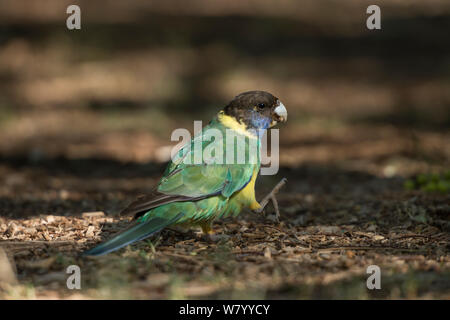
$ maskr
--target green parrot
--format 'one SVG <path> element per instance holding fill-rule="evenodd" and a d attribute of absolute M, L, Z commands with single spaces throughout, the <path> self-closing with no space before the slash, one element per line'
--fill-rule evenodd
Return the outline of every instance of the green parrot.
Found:
<path fill-rule="evenodd" d="M 126 229 L 118 233 L 111 239 L 84 253 L 86 255 L 103 255 L 119 249 L 132 243 L 145 239 L 167 227 L 179 226 L 184 227 L 200 227 L 207 236 L 213 234 L 211 225 L 214 220 L 222 217 L 237 216 L 245 207 L 255 211 L 262 211 L 262 206 L 255 199 L 255 183 L 260 167 L 260 141 L 265 130 L 287 120 L 287 110 L 280 100 L 268 92 L 260 91 L 250 91 L 239 94 L 204 127 L 192 140 L 179 150 L 169 163 L 162 177 L 154 190 L 148 195 L 139 198 L 128 206 L 121 214 L 134 215 L 134 222 Z"/>

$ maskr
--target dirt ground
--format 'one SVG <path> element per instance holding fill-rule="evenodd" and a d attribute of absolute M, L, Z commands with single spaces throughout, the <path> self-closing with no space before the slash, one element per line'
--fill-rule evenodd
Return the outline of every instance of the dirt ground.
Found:
<path fill-rule="evenodd" d="M 32 10 L 16 1 L 0 1 L 0 257 L 0 299 L 133 299 L 214 299 L 218 298 L 247 299 L 450 299 L 450 193 L 444 183 L 435 188 L 416 188 L 410 183 L 428 174 L 444 175 L 450 168 L 450 47 L 448 39 L 450 5 L 444 1 L 383 1 L 383 28 L 378 32 L 367 31 L 365 23 L 367 1 L 330 1 L 321 7 L 316 1 L 283 1 L 283 6 L 266 2 L 218 1 L 214 4 L 195 1 L 188 9 L 178 1 L 153 2 L 129 1 L 125 4 L 82 1 L 83 30 L 70 32 L 65 29 L 65 7 L 60 0 L 50 0 Z M 150 191 L 164 170 L 172 143 L 169 138 L 173 128 L 193 129 L 193 120 L 207 121 L 237 93 L 255 89 L 267 90 L 278 96 L 288 109 L 289 121 L 280 128 L 280 169 L 277 175 L 259 177 L 256 187 L 259 200 L 284 176 L 289 180 L 278 196 L 281 218 L 277 223 L 271 205 L 263 216 L 244 211 L 238 218 L 217 221 L 213 229 L 230 237 L 216 244 L 204 240 L 197 229 L 187 233 L 167 229 L 156 237 L 102 257 L 86 258 L 79 255 L 127 225 L 127 220 L 119 219 L 118 212 L 139 195 Z M 81 268 L 81 290 L 68 290 L 66 268 L 72 264 Z M 367 290 L 366 283 L 370 264 L 381 268 L 381 290 Z"/>
<path fill-rule="evenodd" d="M 79 254 L 124 227 L 128 221 L 119 218 L 117 213 L 137 195 L 151 189 L 164 168 L 164 164 L 151 162 L 123 162 L 105 159 L 29 158 L 3 158 L 0 164 L 1 177 L 0 198 L 1 209 L 0 226 L 1 248 L 6 251 L 17 277 L 17 283 L 3 286 L 3 298 L 235 298 L 363 298 L 450 298 L 449 211 L 450 195 L 441 193 L 404 190 L 404 180 L 400 174 L 411 175 L 429 164 L 408 155 L 400 141 L 393 150 L 390 141 L 398 139 L 400 131 L 392 130 L 392 136 L 371 139 L 354 133 L 362 128 L 346 128 L 355 136 L 353 149 L 367 156 L 358 155 L 358 161 L 349 159 L 349 145 L 336 141 L 338 133 L 322 134 L 322 142 L 301 147 L 304 160 L 297 166 L 290 158 L 298 147 L 281 147 L 283 164 L 277 176 L 261 176 L 256 186 L 259 199 L 283 176 L 290 180 L 278 196 L 281 214 L 280 224 L 275 221 L 272 207 L 267 208 L 265 216 L 245 212 L 237 218 L 218 221 L 215 225 L 216 232 L 231 236 L 228 240 L 213 244 L 201 238 L 200 232 L 182 233 L 170 230 L 164 231 L 157 237 L 100 258 L 82 258 Z M 382 273 L 382 289 L 371 291 L 366 288 L 366 267 L 374 264 L 380 266 Z M 66 268 L 73 264 L 80 266 L 82 274 L 82 290 L 69 290 L 66 286 Z M 437 134 L 434 138 L 444 143 L 438 152 L 447 147 L 446 138 Z M 119 143 L 124 152 L 133 152 L 133 147 Z M 339 159 L 339 153 L 347 155 L 347 159 Z M 374 145 L 380 150 L 373 156 Z M 322 163 L 315 158 L 322 153 Z"/>

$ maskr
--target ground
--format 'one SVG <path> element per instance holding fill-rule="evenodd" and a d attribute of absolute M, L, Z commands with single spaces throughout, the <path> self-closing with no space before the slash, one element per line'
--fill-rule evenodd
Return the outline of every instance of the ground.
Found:
<path fill-rule="evenodd" d="M 166 230 L 156 237 L 103 257 L 80 257 L 81 252 L 126 226 L 128 219 L 118 218 L 118 212 L 139 194 L 151 189 L 164 169 L 164 163 L 125 163 L 110 160 L 32 159 L 3 159 L 0 165 L 1 176 L 0 201 L 3 215 L 0 219 L 1 248 L 7 252 L 18 282 L 1 288 L 3 298 L 286 298 L 290 299 L 307 298 L 450 298 L 449 211 L 449 194 L 405 189 L 402 174 L 414 175 L 414 171 L 426 163 L 408 156 L 390 156 L 387 163 L 380 154 L 370 155 L 374 145 L 391 154 L 390 142 L 400 133 L 393 129 L 391 138 L 371 139 L 360 135 L 351 142 L 365 155 L 356 162 L 335 158 L 340 152 L 348 154 L 349 145 L 335 141 L 330 145 L 329 139 L 339 139 L 335 131 L 328 136 L 323 132 L 320 144 L 303 144 L 302 154 L 314 160 L 315 154 L 325 154 L 322 163 L 305 161 L 302 165 L 282 165 L 277 176 L 263 176 L 258 179 L 257 192 L 259 200 L 282 177 L 288 177 L 288 182 L 278 196 L 281 214 L 280 224 L 275 221 L 272 207 L 268 207 L 265 215 L 245 212 L 237 218 L 217 221 L 214 227 L 217 233 L 229 235 L 229 239 L 214 244 L 206 241 L 197 230 L 183 234 L 178 231 Z M 80 266 L 82 274 L 82 290 L 69 290 L 66 286 L 66 268 L 73 264 Z M 381 291 L 366 289 L 367 269 L 368 265 L 379 265 L 382 273 Z M 281 146 L 281 161 L 287 163 L 292 152 L 288 141 Z M 399 142 L 395 148 L 401 151 L 404 146 Z M 131 152 L 130 147 L 123 145 L 124 151 Z M 345 128 L 351 131 L 362 128 Z"/>

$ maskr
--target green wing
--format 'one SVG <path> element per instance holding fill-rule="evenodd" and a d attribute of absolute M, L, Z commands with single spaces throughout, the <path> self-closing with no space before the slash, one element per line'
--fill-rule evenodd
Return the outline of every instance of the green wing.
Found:
<path fill-rule="evenodd" d="M 167 167 L 155 190 L 149 195 L 139 198 L 123 211 L 122 214 L 140 216 L 152 209 L 165 204 L 175 202 L 197 201 L 214 196 L 221 195 L 227 198 L 247 185 L 251 178 L 255 169 L 259 169 L 259 140 L 252 141 L 247 136 L 242 144 L 235 143 L 233 148 L 226 148 L 226 128 L 215 119 L 198 134 L 185 146 L 181 149 Z M 245 153 L 245 162 L 241 164 L 226 164 L 227 153 L 232 152 L 236 160 L 238 152 Z M 221 133 L 223 139 L 210 139 L 208 132 L 211 128 Z M 200 150 L 202 154 L 201 163 L 195 163 L 195 154 Z M 200 149 L 196 147 L 196 141 L 201 141 Z M 252 142 L 257 146 L 252 150 Z M 214 151 L 223 150 L 222 154 Z M 211 152 L 203 152 L 210 149 Z"/>
<path fill-rule="evenodd" d="M 250 180 L 253 174 L 255 167 L 259 167 L 259 140 L 252 138 L 239 136 L 243 139 L 241 144 L 235 143 L 227 148 L 227 138 L 225 130 L 226 128 L 217 121 L 213 121 L 208 125 L 191 142 L 179 151 L 177 155 L 168 166 L 164 175 L 157 186 L 157 191 L 169 195 L 185 196 L 194 198 L 221 194 L 225 197 L 229 197 L 235 192 L 243 188 Z M 234 163 L 226 164 L 227 154 L 231 152 L 235 161 L 237 158 L 237 154 L 241 153 L 245 155 L 244 163 L 238 164 Z M 211 129 L 218 130 L 215 132 L 220 132 L 223 139 L 210 139 L 207 133 Z M 255 151 L 257 157 L 250 156 L 249 152 L 251 143 L 249 139 L 255 139 Z M 195 159 L 199 151 L 201 152 L 201 163 L 195 163 Z M 196 149 L 196 142 L 200 139 L 202 141 L 197 145 L 202 147 Z"/>

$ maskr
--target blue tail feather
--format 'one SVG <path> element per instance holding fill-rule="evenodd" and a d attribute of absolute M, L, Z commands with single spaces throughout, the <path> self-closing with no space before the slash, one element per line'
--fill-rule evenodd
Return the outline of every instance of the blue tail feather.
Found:
<path fill-rule="evenodd" d="M 106 254 L 117 250 L 135 242 L 142 240 L 149 237 L 159 231 L 179 220 L 184 214 L 181 213 L 171 219 L 166 219 L 159 217 L 150 218 L 149 220 L 144 222 L 140 222 L 118 234 L 111 239 L 101 244 L 94 248 L 84 252 L 83 255 L 98 256 Z"/>

